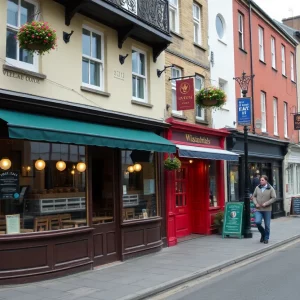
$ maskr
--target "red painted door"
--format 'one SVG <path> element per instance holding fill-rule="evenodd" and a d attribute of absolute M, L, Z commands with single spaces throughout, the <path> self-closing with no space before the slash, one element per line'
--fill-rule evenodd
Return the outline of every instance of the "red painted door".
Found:
<path fill-rule="evenodd" d="M 189 215 L 189 205 L 188 207 L 189 202 L 188 183 L 188 168 L 184 166 L 181 168 L 175 171 L 175 203 L 176 207 L 175 210 L 176 218 L 175 222 L 176 226 L 176 236 L 177 238 L 186 236 L 190 234 Z"/>

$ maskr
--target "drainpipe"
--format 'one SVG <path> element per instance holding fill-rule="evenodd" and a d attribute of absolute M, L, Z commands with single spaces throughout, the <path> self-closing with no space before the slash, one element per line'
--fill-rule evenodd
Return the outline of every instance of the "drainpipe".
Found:
<path fill-rule="evenodd" d="M 250 66 L 251 74 L 249 75 L 253 75 L 254 74 L 253 63 L 253 59 L 252 40 L 252 2 L 253 1 L 249 0 L 249 27 L 250 45 Z M 254 106 L 254 81 L 252 78 L 251 83 L 251 87 L 252 105 L 252 133 L 255 134 L 255 125 Z"/>

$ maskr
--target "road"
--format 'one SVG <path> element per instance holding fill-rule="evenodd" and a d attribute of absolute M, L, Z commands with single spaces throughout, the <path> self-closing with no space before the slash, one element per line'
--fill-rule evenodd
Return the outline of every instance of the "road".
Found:
<path fill-rule="evenodd" d="M 201 283 L 169 297 L 167 295 L 162 299 L 169 300 L 220 300 L 274 300 L 299 299 L 300 275 L 300 242 L 291 247 L 281 250 L 262 259 L 242 267 L 205 281 Z"/>

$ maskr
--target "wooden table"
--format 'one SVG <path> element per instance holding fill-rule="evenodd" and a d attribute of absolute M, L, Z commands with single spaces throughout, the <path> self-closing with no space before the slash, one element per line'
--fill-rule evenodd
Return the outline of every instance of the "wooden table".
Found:
<path fill-rule="evenodd" d="M 74 225 L 75 228 L 79 227 L 81 225 L 86 225 L 87 223 L 87 219 L 76 219 L 72 220 L 72 219 L 70 220 L 65 220 L 61 221 L 63 225 L 64 224 L 69 225 Z M 109 216 L 103 216 L 101 217 L 94 217 L 92 218 L 93 224 L 96 223 L 104 223 L 106 221 L 112 221 L 113 219 L 113 217 Z"/>

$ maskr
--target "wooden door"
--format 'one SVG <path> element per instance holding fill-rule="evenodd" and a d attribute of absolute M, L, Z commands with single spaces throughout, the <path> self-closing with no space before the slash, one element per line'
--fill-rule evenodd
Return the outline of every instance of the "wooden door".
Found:
<path fill-rule="evenodd" d="M 93 238 L 94 266 L 112 262 L 120 259 L 119 234 L 118 217 L 116 204 L 117 194 L 117 180 L 118 182 L 117 172 L 115 168 L 116 158 L 115 150 L 107 148 L 97 148 L 93 150 L 91 162 L 92 164 L 92 210 L 93 214 L 92 221 L 92 226 L 94 227 Z"/>

